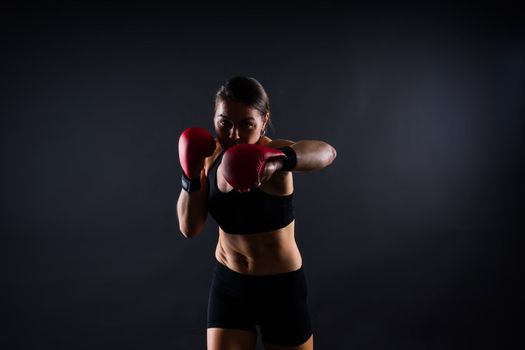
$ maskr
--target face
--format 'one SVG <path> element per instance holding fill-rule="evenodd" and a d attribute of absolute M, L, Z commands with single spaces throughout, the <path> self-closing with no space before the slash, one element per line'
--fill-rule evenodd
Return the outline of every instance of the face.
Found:
<path fill-rule="evenodd" d="M 268 114 L 263 117 L 260 112 L 256 109 L 239 102 L 222 101 L 218 103 L 215 113 L 214 122 L 216 134 L 222 148 L 226 149 L 237 144 L 255 144 L 257 143 L 268 120 Z"/>

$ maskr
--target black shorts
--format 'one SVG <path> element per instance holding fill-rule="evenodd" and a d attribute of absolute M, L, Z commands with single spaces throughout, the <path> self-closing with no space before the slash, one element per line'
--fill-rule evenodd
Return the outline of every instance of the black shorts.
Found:
<path fill-rule="evenodd" d="M 256 331 L 256 325 L 259 326 L 263 342 L 283 346 L 296 346 L 302 344 L 308 340 L 312 334 L 311 324 L 307 306 L 307 287 L 304 272 L 302 266 L 299 270 L 273 275 L 256 276 L 240 274 L 217 262 L 214 272 L 209 295 L 207 328 L 223 328 Z"/>

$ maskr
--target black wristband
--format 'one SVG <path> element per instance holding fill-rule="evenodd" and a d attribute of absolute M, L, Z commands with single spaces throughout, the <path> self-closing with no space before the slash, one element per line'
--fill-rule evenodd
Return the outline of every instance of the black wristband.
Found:
<path fill-rule="evenodd" d="M 285 158 L 283 160 L 283 164 L 281 169 L 279 170 L 284 171 L 292 171 L 295 167 L 297 163 L 297 158 L 296 153 L 294 149 L 288 146 L 277 148 L 280 150 L 285 154 Z"/>
<path fill-rule="evenodd" d="M 181 178 L 182 182 L 182 187 L 185 191 L 190 192 L 197 191 L 201 189 L 200 177 L 197 177 L 193 179 L 190 179 L 182 170 L 182 174 Z"/>

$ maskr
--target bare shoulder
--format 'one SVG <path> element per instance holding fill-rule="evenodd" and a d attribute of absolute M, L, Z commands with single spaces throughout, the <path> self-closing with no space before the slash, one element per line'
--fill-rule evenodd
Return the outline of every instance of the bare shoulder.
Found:
<path fill-rule="evenodd" d="M 266 182 L 261 185 L 261 189 L 265 192 L 274 195 L 282 196 L 291 194 L 294 190 L 292 172 L 285 172 L 279 171 L 274 173 L 270 180 Z M 296 143 L 290 140 L 280 139 L 275 139 L 273 140 L 266 136 L 262 136 L 259 141 L 259 144 L 268 147 L 277 148 L 291 145 L 291 144 Z"/>
<path fill-rule="evenodd" d="M 264 136 L 265 138 L 264 142 L 266 143 L 260 142 L 260 144 L 261 144 L 268 147 L 277 148 L 282 147 L 289 146 L 295 143 L 295 142 L 290 140 L 284 139 L 273 139 L 273 140 L 269 138 Z M 264 137 L 261 137 L 261 141 L 263 138 Z"/>
<path fill-rule="evenodd" d="M 205 172 L 206 176 L 208 176 L 208 172 L 212 165 L 215 160 L 222 150 L 222 148 L 217 138 L 215 138 L 216 147 L 213 154 L 205 159 Z"/>

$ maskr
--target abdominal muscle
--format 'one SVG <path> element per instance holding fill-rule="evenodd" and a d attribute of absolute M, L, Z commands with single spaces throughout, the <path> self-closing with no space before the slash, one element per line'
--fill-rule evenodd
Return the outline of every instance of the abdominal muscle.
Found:
<path fill-rule="evenodd" d="M 287 226 L 278 230 L 261 233 L 244 235 L 226 233 L 219 227 L 219 237 L 215 254 L 217 260 L 232 270 L 242 274 L 253 275 L 269 275 L 283 273 L 298 270 L 302 265 L 302 259 L 294 237 L 294 221 Z"/>
<path fill-rule="evenodd" d="M 302 265 L 301 255 L 295 240 L 295 220 L 288 225 L 276 230 L 253 234 L 231 234 L 224 231 L 219 227 L 219 237 L 215 254 L 217 260 L 232 270 L 242 274 L 253 275 L 269 275 L 283 273 L 298 270 Z M 290 180 L 288 187 L 278 186 L 273 186 L 270 181 L 261 185 L 261 190 L 265 191 L 274 195 L 286 195 L 290 193 L 278 193 L 283 188 L 290 192 L 294 191 Z M 222 192 L 228 192 L 233 189 L 223 178 L 220 164 L 217 173 L 217 185 Z M 215 153 L 206 161 L 206 174 L 215 159 L 222 150 L 217 140 Z M 260 139 L 260 144 L 267 144 L 271 140 L 265 136 Z M 275 179 L 275 182 L 279 183 L 279 179 Z"/>

